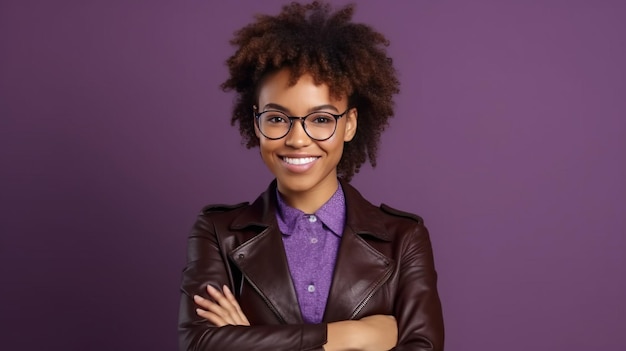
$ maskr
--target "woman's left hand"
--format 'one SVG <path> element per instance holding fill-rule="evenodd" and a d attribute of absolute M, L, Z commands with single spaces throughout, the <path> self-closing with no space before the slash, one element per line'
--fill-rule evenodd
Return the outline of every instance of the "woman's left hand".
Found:
<path fill-rule="evenodd" d="M 233 294 L 225 284 L 223 287 L 223 293 L 209 285 L 207 288 L 207 292 L 213 301 L 203 298 L 198 295 L 194 295 L 194 301 L 200 308 L 196 308 L 196 313 L 201 317 L 206 319 L 215 325 L 219 327 L 227 325 L 238 325 L 249 326 L 250 324 L 247 318 L 241 309 Z"/>

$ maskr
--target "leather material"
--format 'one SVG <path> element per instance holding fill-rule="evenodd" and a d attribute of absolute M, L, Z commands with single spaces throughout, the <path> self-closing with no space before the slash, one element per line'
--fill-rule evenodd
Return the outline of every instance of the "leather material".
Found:
<path fill-rule="evenodd" d="M 392 350 L 443 350 L 444 331 L 441 306 L 436 287 L 437 276 L 435 271 L 429 234 L 420 217 L 383 205 L 379 208 L 368 202 L 349 184 L 342 182 L 346 203 L 346 226 L 342 237 L 323 323 L 315 325 L 303 323 L 275 215 L 275 182 L 252 204 L 208 206 L 203 210 L 194 226 L 188 242 L 188 262 L 183 274 L 179 327 L 181 350 L 321 350 L 326 340 L 326 323 L 343 320 L 357 319 L 376 314 L 395 315 L 398 325 L 398 345 Z M 219 289 L 226 284 L 234 292 L 252 327 L 235 326 L 215 327 L 195 314 L 194 293 L 208 298 L 205 287 L 209 284 Z"/>

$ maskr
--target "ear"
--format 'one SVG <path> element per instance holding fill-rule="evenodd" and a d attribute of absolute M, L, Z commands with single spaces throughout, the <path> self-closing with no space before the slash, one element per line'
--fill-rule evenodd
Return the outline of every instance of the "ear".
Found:
<path fill-rule="evenodd" d="M 355 108 L 351 108 L 346 115 L 346 124 L 344 134 L 344 142 L 348 142 L 352 140 L 354 137 L 356 133 L 357 128 L 358 110 Z"/>
<path fill-rule="evenodd" d="M 258 129 L 257 124 L 255 120 L 256 119 L 255 114 L 256 114 L 258 109 L 257 106 L 253 106 L 253 115 L 252 115 L 254 127 L 255 134 L 258 139 L 262 138 L 261 137 L 260 131 Z"/>

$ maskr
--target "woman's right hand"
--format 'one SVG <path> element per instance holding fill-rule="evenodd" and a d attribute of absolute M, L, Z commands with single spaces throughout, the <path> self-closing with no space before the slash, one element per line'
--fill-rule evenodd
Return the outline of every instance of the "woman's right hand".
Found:
<path fill-rule="evenodd" d="M 398 333 L 397 323 L 395 317 L 390 315 L 373 315 L 357 320 L 335 322 L 328 324 L 328 331 L 327 342 L 324 346 L 324 351 L 345 351 L 349 350 L 372 351 L 384 351 L 389 350 L 396 346 Z"/>
<path fill-rule="evenodd" d="M 363 346 L 362 350 L 370 351 L 379 350 L 389 350 L 396 346 L 397 342 L 398 332 L 397 322 L 394 316 L 388 315 L 373 315 L 358 320 L 368 327 L 364 330 L 365 337 L 369 336 L 369 340 L 367 340 L 367 344 Z"/>
<path fill-rule="evenodd" d="M 238 302 L 230 290 L 225 284 L 223 287 L 223 293 L 208 284 L 207 289 L 208 294 L 213 298 L 213 301 L 203 298 L 198 295 L 194 295 L 194 301 L 199 308 L 196 309 L 196 313 L 210 322 L 219 327 L 227 325 L 236 325 L 251 326 L 247 318 L 241 309 Z"/>

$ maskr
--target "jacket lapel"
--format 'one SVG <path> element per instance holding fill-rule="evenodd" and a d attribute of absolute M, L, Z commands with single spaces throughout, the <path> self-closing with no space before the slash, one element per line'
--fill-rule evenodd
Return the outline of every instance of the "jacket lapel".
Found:
<path fill-rule="evenodd" d="M 275 216 L 275 188 L 273 183 L 261 196 L 232 223 L 231 230 L 242 232 L 254 231 L 253 236 L 241 237 L 243 243 L 229 253 L 230 258 L 238 267 L 244 276 L 268 305 L 271 310 L 286 324 L 301 324 L 303 321 L 290 273 L 282 239 Z"/>
<path fill-rule="evenodd" d="M 390 277 L 394 267 L 393 260 L 387 257 L 368 244 L 366 240 L 390 241 L 389 236 L 384 226 L 379 209 L 367 201 L 349 184 L 342 182 L 342 185 L 346 199 L 346 224 L 343 234 L 338 254 L 330 292 L 323 321 L 329 322 L 355 318 L 358 313 L 368 300 Z"/>
<path fill-rule="evenodd" d="M 355 318 L 367 301 L 389 278 L 393 272 L 394 261 L 369 245 L 367 240 L 390 241 L 389 235 L 383 224 L 383 219 L 379 209 L 367 201 L 349 183 L 341 182 L 346 202 L 346 225 L 343 233 L 331 284 L 331 288 L 323 320 L 329 322 Z M 238 267 L 244 276 L 267 303 L 269 308 L 286 324 L 301 324 L 303 321 L 290 273 L 282 239 L 275 216 L 275 180 L 265 192 L 231 223 L 230 229 L 238 233 L 240 245 L 234 248 L 229 254 L 230 258 Z"/>

